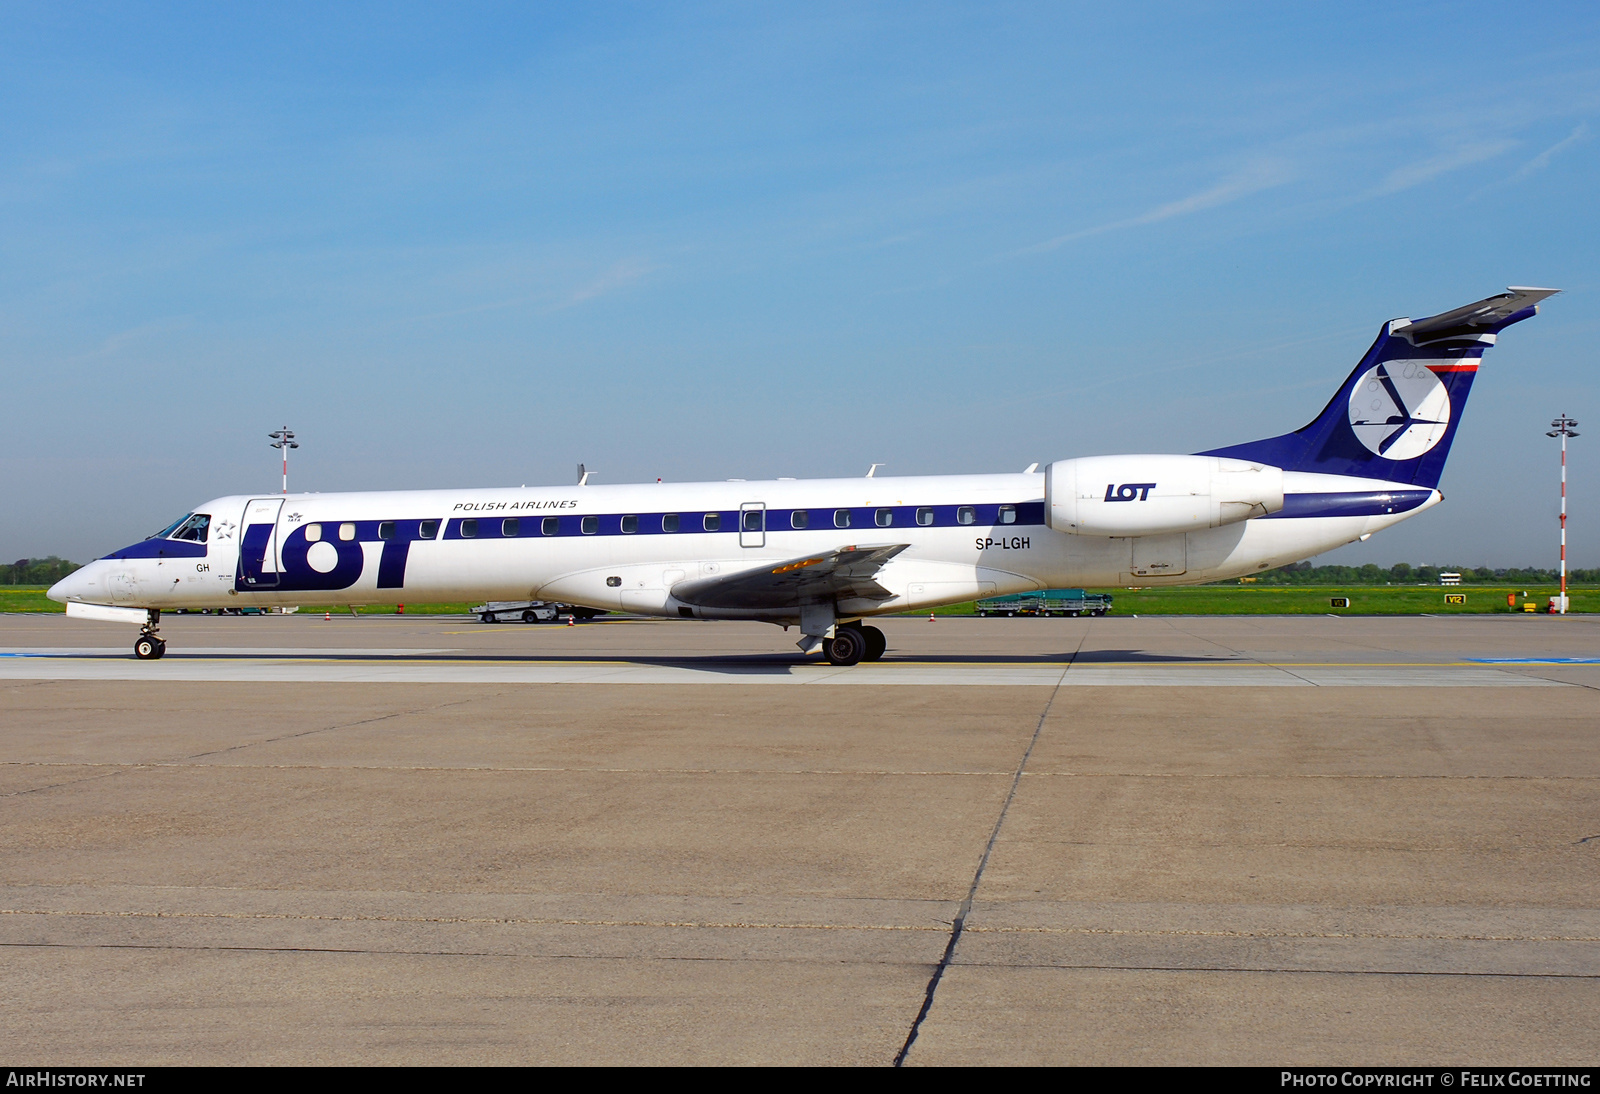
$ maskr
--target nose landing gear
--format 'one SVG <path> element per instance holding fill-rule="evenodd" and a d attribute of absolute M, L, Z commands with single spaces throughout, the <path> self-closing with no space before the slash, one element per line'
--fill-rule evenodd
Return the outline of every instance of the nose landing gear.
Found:
<path fill-rule="evenodd" d="M 133 647 L 134 656 L 141 660 L 151 660 L 160 659 L 166 651 L 166 642 L 157 634 L 157 625 L 159 621 L 159 610 L 151 609 L 148 613 L 147 622 L 143 625 Z"/>

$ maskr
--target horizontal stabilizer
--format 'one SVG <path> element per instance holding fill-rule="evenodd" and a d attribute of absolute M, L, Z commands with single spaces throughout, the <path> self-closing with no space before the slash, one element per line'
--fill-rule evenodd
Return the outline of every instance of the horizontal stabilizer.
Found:
<path fill-rule="evenodd" d="M 682 603 L 704 608 L 731 609 L 783 608 L 853 598 L 885 601 L 893 595 L 872 579 L 888 561 L 908 547 L 909 543 L 872 546 L 851 546 L 731 574 L 680 582 L 672 587 L 671 595 Z"/>
<path fill-rule="evenodd" d="M 1496 332 L 1517 314 L 1531 308 L 1561 290 L 1554 289 L 1512 286 L 1504 293 L 1436 315 L 1393 326 L 1394 333 L 1403 335 L 1417 344 L 1449 338 Z"/>

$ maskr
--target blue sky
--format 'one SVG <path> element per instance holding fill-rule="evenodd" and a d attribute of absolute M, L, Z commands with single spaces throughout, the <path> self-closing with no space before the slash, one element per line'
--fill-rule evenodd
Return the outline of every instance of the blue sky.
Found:
<path fill-rule="evenodd" d="M 102 555 L 217 494 L 276 489 L 278 468 L 264 434 L 286 422 L 301 435 L 290 486 L 320 490 L 568 482 L 580 460 L 606 482 L 861 474 L 875 460 L 895 474 L 1017 470 L 1029 463 L 1113 451 L 1193 451 L 1286 431 L 1312 418 L 1389 317 L 1439 312 L 1520 283 L 1568 290 L 1490 351 L 1445 475 L 1446 506 L 1325 560 L 1511 565 L 1554 561 L 1556 450 L 1542 432 L 1557 411 L 1594 419 L 1600 100 L 1600 9 L 1593 5 L 1403 4 L 1080 6 L 833 5 L 165 6 L 8 5 L 0 33 L 0 353 L 9 411 L 0 451 L 0 558 Z M 1600 465 L 1586 436 L 1572 446 L 1573 560 L 1600 566 Z"/>

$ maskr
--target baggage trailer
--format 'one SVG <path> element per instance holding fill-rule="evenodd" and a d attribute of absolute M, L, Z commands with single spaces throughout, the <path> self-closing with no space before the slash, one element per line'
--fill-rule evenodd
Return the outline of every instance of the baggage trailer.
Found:
<path fill-rule="evenodd" d="M 604 613 L 599 610 L 554 602 L 528 601 L 508 602 L 487 602 L 472 609 L 482 623 L 493 623 L 520 618 L 523 623 L 544 622 L 558 622 L 565 614 L 581 619 L 589 619 Z"/>
<path fill-rule="evenodd" d="M 1061 616 L 1076 617 L 1084 615 L 1103 616 L 1111 609 L 1113 598 L 1110 594 L 1087 594 L 1083 589 L 1053 589 L 980 600 L 975 604 L 978 616 Z"/>

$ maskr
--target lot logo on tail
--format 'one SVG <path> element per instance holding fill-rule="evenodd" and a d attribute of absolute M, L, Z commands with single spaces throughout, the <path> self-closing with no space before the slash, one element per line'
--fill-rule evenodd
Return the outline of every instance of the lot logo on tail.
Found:
<path fill-rule="evenodd" d="M 1451 404 L 1446 388 L 1424 360 L 1391 360 L 1378 365 L 1363 375 L 1353 388 L 1349 405 L 1349 422 L 1358 440 L 1372 452 L 1389 460 L 1402 461 L 1416 458 L 1426 453 L 1443 439 L 1450 421 Z"/>

